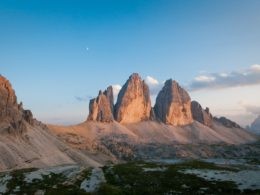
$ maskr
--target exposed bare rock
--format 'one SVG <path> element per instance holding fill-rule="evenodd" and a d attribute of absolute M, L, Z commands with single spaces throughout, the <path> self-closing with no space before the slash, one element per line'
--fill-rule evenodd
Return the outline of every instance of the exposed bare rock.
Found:
<path fill-rule="evenodd" d="M 212 127 L 213 125 L 213 118 L 210 112 L 209 113 L 209 109 L 208 107 L 204 110 L 200 104 L 196 101 L 192 101 L 191 104 L 191 108 L 193 119 L 209 127 Z"/>
<path fill-rule="evenodd" d="M 133 73 L 129 78 L 120 91 L 118 97 L 117 102 L 115 108 L 115 118 L 118 122 L 123 123 L 133 123 L 141 121 L 150 119 L 151 105 L 150 95 L 148 86 L 145 83 L 137 73 Z"/>
<path fill-rule="evenodd" d="M 153 108 L 151 108 L 150 116 L 150 120 L 154 121 L 155 119 L 156 121 L 156 116 Z"/>
<path fill-rule="evenodd" d="M 224 126 L 228 128 L 241 128 L 238 124 L 233 121 L 230 121 L 232 120 L 225 118 L 227 117 L 219 117 L 221 118 L 214 117 L 214 120 L 220 123 Z"/>
<path fill-rule="evenodd" d="M 33 115 L 31 111 L 29 110 L 23 110 L 23 119 L 31 125 L 33 125 L 35 120 L 33 119 Z"/>
<path fill-rule="evenodd" d="M 32 120 L 32 114 L 28 110 L 24 111 L 21 102 L 18 106 L 17 100 L 17 96 L 16 98 L 15 92 L 12 88 L 11 84 L 10 83 L 7 79 L 2 76 L 0 76 L 0 129 L 2 133 L 4 131 L 9 133 L 14 132 L 22 132 L 26 130 L 26 121 L 30 123 Z"/>
<path fill-rule="evenodd" d="M 181 88 L 177 82 L 172 80 L 173 79 L 168 79 L 165 83 L 163 88 L 159 93 L 156 99 L 156 103 L 154 107 L 155 114 L 157 119 L 167 124 L 175 125 L 175 126 L 191 124 L 193 121 L 191 111 L 191 103 L 189 94 L 182 88 Z"/>
<path fill-rule="evenodd" d="M 112 122 L 114 118 L 113 115 L 113 94 L 113 90 L 111 86 L 104 91 L 105 92 L 99 91 L 98 97 L 90 100 L 89 107 L 89 113 L 88 120 L 91 121 L 108 122 Z"/>
<path fill-rule="evenodd" d="M 108 101 L 109 99 L 110 107 L 113 114 L 114 106 L 114 99 L 113 92 L 113 88 L 114 87 L 110 86 L 107 88 L 108 89 L 104 91 L 104 95 L 107 97 Z"/>

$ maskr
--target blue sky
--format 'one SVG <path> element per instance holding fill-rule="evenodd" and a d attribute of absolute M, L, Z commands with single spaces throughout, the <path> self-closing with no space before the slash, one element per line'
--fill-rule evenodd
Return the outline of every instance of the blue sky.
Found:
<path fill-rule="evenodd" d="M 260 64 L 260 0 L 210 0 L 199 0 L 195 1 L 183 0 L 123 0 L 119 1 L 100 0 L 70 1 L 28 0 L 24 1 L 16 0 L 1 0 L 0 5 L 0 72 L 11 81 L 19 99 L 24 102 L 25 107 L 31 109 L 36 117 L 45 122 L 56 123 L 76 123 L 82 121 L 88 116 L 88 101 L 78 101 L 78 97 L 85 99 L 95 96 L 99 89 L 103 89 L 112 84 L 122 85 L 132 72 L 137 72 L 145 78 L 150 75 L 160 83 L 169 78 L 175 78 L 182 86 L 189 86 L 201 76 L 210 76 L 223 73 L 233 75 L 238 72 L 242 74 L 250 69 L 252 65 Z M 241 96 L 241 98 L 236 100 L 237 104 L 226 110 L 218 110 L 222 103 L 227 106 L 232 98 L 219 96 L 219 103 L 213 105 L 210 100 L 210 93 L 214 97 L 226 90 L 225 95 L 229 92 L 229 88 L 235 87 L 238 93 L 245 88 L 259 97 L 259 74 L 254 75 L 257 79 L 242 87 L 238 88 L 241 77 L 237 80 L 238 86 L 230 85 L 218 87 L 213 95 L 211 90 L 206 88 L 201 91 L 190 92 L 197 100 L 214 108 L 212 113 L 227 115 L 235 118 L 247 114 L 249 118 L 243 124 L 255 118 L 255 113 L 249 117 L 249 112 L 242 108 L 234 114 L 231 110 L 237 105 L 259 106 L 256 100 Z"/>

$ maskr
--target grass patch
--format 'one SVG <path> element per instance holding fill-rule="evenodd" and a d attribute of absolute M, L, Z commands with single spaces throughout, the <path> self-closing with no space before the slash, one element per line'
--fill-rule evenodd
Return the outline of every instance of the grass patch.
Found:
<path fill-rule="evenodd" d="M 73 194 L 77 195 L 90 194 L 85 192 L 85 191 L 80 189 L 80 185 L 83 180 L 89 177 L 91 173 L 91 169 L 86 169 L 81 172 L 76 179 L 76 180 L 71 183 L 67 181 L 69 180 L 63 174 L 59 174 L 51 173 L 47 175 L 42 175 L 42 179 L 35 179 L 30 183 L 26 183 L 28 182 L 24 181 L 26 173 L 31 172 L 36 170 L 38 169 L 28 169 L 24 170 L 20 170 L 11 172 L 12 179 L 8 182 L 7 186 L 8 190 L 5 194 L 24 194 L 31 195 L 35 194 L 36 191 L 41 190 L 45 192 L 45 195 L 57 195 L 55 194 L 64 195 L 73 195 Z"/>
<path fill-rule="evenodd" d="M 79 188 L 83 180 L 90 178 L 92 170 L 87 168 L 71 179 L 67 179 L 63 174 L 50 173 L 49 175 L 42 175 L 42 179 L 36 179 L 31 182 L 33 183 L 26 183 L 24 174 L 35 170 L 37 169 L 28 169 L 16 171 L 9 173 L 12 178 L 7 184 L 8 192 L 5 194 L 26 194 L 30 195 L 39 190 L 43 190 L 46 195 L 84 195 L 88 194 L 99 195 L 142 195 L 147 194 L 151 195 L 164 194 L 222 194 L 235 194 L 260 194 L 260 190 L 250 190 L 248 189 L 243 192 L 240 191 L 235 183 L 231 181 L 209 181 L 193 174 L 184 173 L 180 170 L 193 169 L 204 169 L 230 171 L 236 171 L 236 169 L 225 167 L 211 163 L 198 161 L 189 161 L 177 164 L 164 164 L 140 161 L 136 162 L 130 162 L 123 164 L 102 167 L 107 183 L 103 183 L 95 193 L 87 193 Z M 155 169 L 152 171 L 145 171 L 145 168 Z M 163 168 L 161 170 L 156 168 Z"/>
<path fill-rule="evenodd" d="M 111 167 L 104 167 L 103 169 L 107 181 L 108 189 L 115 189 L 115 193 L 120 194 L 132 195 L 133 194 L 178 194 L 178 193 L 183 194 L 242 194 L 235 183 L 231 181 L 209 181 L 205 179 L 192 174 L 187 174 L 180 172 L 180 170 L 191 169 L 205 169 L 229 171 L 234 171 L 234 169 L 223 167 L 218 166 L 212 163 L 203 162 L 197 161 L 191 161 L 172 165 L 162 165 L 167 169 L 164 171 L 151 171 L 145 172 L 142 167 L 147 167 L 151 168 L 160 167 L 160 165 L 153 163 L 146 163 L 142 162 L 137 163 L 133 162 L 129 163 L 116 165 Z M 251 191 L 255 193 L 257 191 Z"/>
<path fill-rule="evenodd" d="M 220 165 L 215 165 L 217 164 L 202 161 L 194 160 L 190 161 L 189 161 L 181 163 L 174 165 L 175 168 L 180 170 L 181 169 L 206 169 L 215 170 L 232 171 L 239 171 L 239 169 L 233 167 L 229 167 Z"/>

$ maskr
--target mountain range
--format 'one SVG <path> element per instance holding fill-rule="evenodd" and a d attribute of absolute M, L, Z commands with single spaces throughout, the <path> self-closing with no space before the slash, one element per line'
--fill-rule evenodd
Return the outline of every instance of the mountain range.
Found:
<path fill-rule="evenodd" d="M 171 79 L 167 80 L 157 97 L 153 108 L 151 103 L 149 88 L 138 74 L 134 73 L 128 79 L 120 91 L 115 104 L 114 99 L 113 89 L 110 85 L 105 91 L 99 91 L 98 96 L 89 102 L 89 114 L 83 123 L 70 126 L 64 126 L 44 124 L 34 118 L 32 112 L 23 108 L 22 103 L 18 103 L 15 93 L 9 81 L 0 75 L 0 170 L 6 170 L 33 167 L 46 167 L 65 164 L 78 164 L 86 166 L 97 167 L 112 162 L 117 162 L 136 159 L 183 158 L 235 157 L 253 154 L 260 154 L 259 148 L 253 146 L 259 139 L 256 135 L 247 131 L 234 122 L 224 117 L 217 118 L 211 115 L 209 107 L 204 109 L 198 101 L 192 101 L 187 91 L 180 86 L 177 82 Z"/>

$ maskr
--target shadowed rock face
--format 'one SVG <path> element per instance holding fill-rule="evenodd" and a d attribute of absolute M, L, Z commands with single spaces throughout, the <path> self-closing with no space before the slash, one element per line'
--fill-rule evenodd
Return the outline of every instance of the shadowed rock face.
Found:
<path fill-rule="evenodd" d="M 109 102 L 112 114 L 113 114 L 114 106 L 114 99 L 113 92 L 113 88 L 114 87 L 110 86 L 107 88 L 108 89 L 104 91 L 104 94 L 107 98 Z"/>
<path fill-rule="evenodd" d="M 26 128 L 26 123 L 24 122 L 27 122 L 32 125 L 34 121 L 33 118 L 31 111 L 27 110 L 23 110 L 22 103 L 18 105 L 16 96 L 14 91 L 9 81 L 2 76 L 0 76 L 0 130 L 2 131 L 13 132 L 22 132 L 27 129 Z"/>
<path fill-rule="evenodd" d="M 192 115 L 193 119 L 209 127 L 212 127 L 213 125 L 213 120 L 212 116 L 209 111 L 209 108 L 206 108 L 205 111 L 197 101 L 192 101 L 191 103 L 191 107 Z"/>
<path fill-rule="evenodd" d="M 193 122 L 191 111 L 191 103 L 189 94 L 182 88 L 181 88 L 177 82 L 171 79 L 166 81 L 164 86 L 162 90 L 160 91 L 156 99 L 156 102 L 154 108 L 155 114 L 157 119 L 167 124 L 175 125 L 176 126 L 181 125 L 185 125 L 189 124 Z"/>
<path fill-rule="evenodd" d="M 214 117 L 214 120 L 220 123 L 224 126 L 228 128 L 241 128 L 238 124 L 234 122 L 229 119 L 228 119 L 225 117 L 219 117 L 221 118 Z"/>
<path fill-rule="evenodd" d="M 145 83 L 137 73 L 133 73 L 129 78 L 120 91 L 118 96 L 116 105 L 115 106 L 115 118 L 118 122 L 123 123 L 132 123 L 146 120 L 150 119 L 151 107 L 151 103 L 149 89 L 147 85 Z"/>
<path fill-rule="evenodd" d="M 105 92 L 100 91 L 98 97 L 91 100 L 90 99 L 89 108 L 89 113 L 88 120 L 91 121 L 107 122 L 111 122 L 114 120 L 113 113 L 113 106 L 114 108 L 113 101 L 113 90 L 111 86 L 104 91 Z"/>

